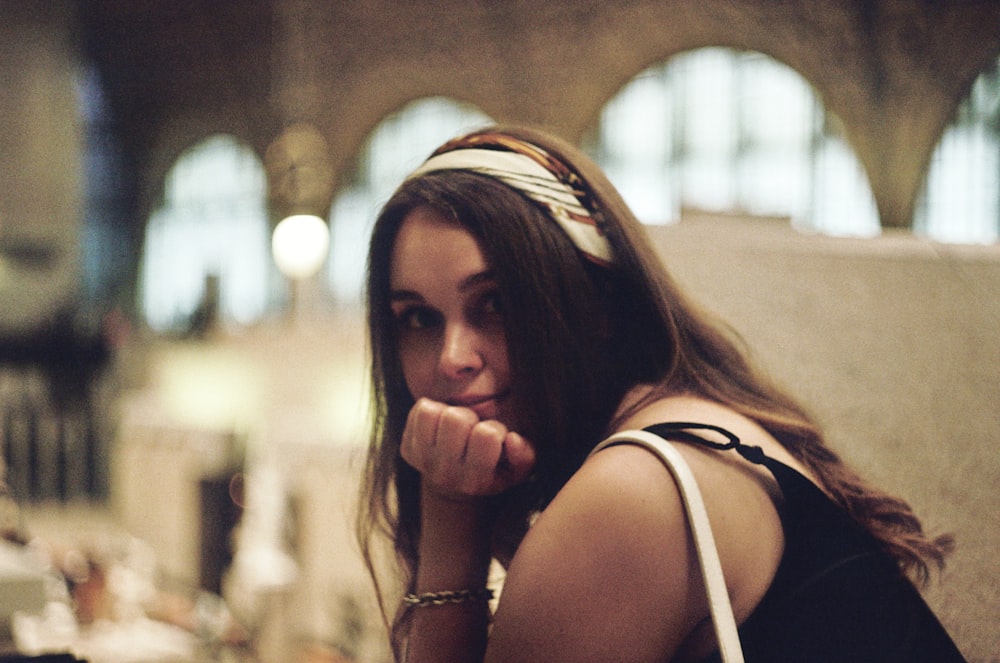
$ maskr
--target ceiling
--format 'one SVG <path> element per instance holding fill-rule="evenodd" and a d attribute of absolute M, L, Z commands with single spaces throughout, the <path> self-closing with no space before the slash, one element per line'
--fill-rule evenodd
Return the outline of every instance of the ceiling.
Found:
<path fill-rule="evenodd" d="M 274 41 L 274 3 L 270 0 L 142 0 L 86 0 L 79 3 L 78 14 L 82 50 L 98 70 L 114 119 L 126 142 L 140 155 L 147 142 L 149 130 L 165 118 L 197 114 L 201 111 L 241 104 L 241 100 L 269 98 L 272 78 L 272 48 Z"/>

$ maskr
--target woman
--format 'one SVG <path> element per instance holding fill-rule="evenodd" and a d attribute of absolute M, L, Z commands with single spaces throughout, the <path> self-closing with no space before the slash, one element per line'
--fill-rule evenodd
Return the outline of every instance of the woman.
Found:
<path fill-rule="evenodd" d="M 596 165 L 564 141 L 526 128 L 491 128 L 447 143 L 401 185 L 376 220 L 369 255 L 368 309 L 376 415 L 364 487 L 361 537 L 374 576 L 372 537 L 387 533 L 401 567 L 404 598 L 391 623 L 395 654 L 408 661 L 710 661 L 717 649 L 704 588 L 678 489 L 656 457 L 638 446 L 620 445 L 587 455 L 612 432 L 664 424 L 654 431 L 676 440 L 703 493 L 747 660 L 961 660 L 960 655 L 903 573 L 920 583 L 944 560 L 950 541 L 927 538 L 906 503 L 867 486 L 826 447 L 812 418 L 752 366 L 734 334 L 691 302 L 668 277 L 634 217 Z M 502 597 L 492 616 L 485 584 L 492 558 L 507 568 Z M 746 450 L 759 447 L 767 461 Z"/>

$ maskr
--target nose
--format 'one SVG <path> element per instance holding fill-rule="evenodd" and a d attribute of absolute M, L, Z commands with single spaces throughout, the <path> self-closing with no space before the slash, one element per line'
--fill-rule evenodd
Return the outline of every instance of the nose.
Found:
<path fill-rule="evenodd" d="M 446 326 L 439 361 L 439 370 L 446 376 L 453 379 L 458 379 L 479 371 L 483 368 L 484 362 L 479 346 L 480 337 L 475 330 L 464 324 L 452 324 Z"/>

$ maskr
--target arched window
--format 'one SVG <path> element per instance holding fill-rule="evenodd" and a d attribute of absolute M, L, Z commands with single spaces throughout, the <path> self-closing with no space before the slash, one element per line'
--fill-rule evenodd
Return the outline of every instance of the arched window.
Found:
<path fill-rule="evenodd" d="M 647 223 L 669 223 L 679 218 L 682 208 L 788 217 L 798 227 L 835 234 L 866 235 L 879 232 L 875 206 L 862 169 L 842 139 L 832 132 L 821 104 L 810 86 L 792 69 L 763 54 L 723 48 L 705 48 L 676 56 L 637 75 L 605 106 L 593 137 L 585 147 L 607 171 L 641 220 Z"/>
<path fill-rule="evenodd" d="M 667 223 L 679 217 L 680 191 L 674 145 L 676 130 L 674 119 L 680 112 L 665 71 L 647 70 L 636 77 L 604 106 L 595 139 L 585 144 L 585 148 L 599 163 L 638 217 L 646 223 Z"/>
<path fill-rule="evenodd" d="M 221 321 L 242 324 L 250 323 L 265 313 L 272 270 L 269 249 L 269 231 L 266 209 L 266 187 L 263 167 L 255 152 L 232 136 L 216 134 L 183 153 L 166 177 L 163 201 L 153 212 L 147 226 L 140 282 L 143 315 L 150 327 L 161 332 L 187 330 L 202 306 L 211 299 Z"/>
<path fill-rule="evenodd" d="M 1000 237 L 1000 59 L 976 79 L 968 97 L 961 103 L 952 122 L 944 133 L 935 150 L 917 209 L 914 227 L 917 232 L 939 241 L 962 243 L 992 243 Z"/>
<path fill-rule="evenodd" d="M 356 163 L 350 184 L 339 192 L 335 198 L 330 212 L 331 246 L 328 275 L 330 288 L 338 302 L 355 303 L 360 300 L 364 280 L 367 245 L 373 221 L 379 210 L 406 175 L 420 164 L 432 150 L 448 139 L 493 122 L 490 118 L 473 107 L 442 97 L 430 97 L 411 102 L 383 120 L 372 133 Z"/>

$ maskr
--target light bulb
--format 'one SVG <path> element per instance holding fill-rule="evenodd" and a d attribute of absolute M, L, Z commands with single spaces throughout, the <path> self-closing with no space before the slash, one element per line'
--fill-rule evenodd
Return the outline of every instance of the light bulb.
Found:
<path fill-rule="evenodd" d="M 321 266 L 327 255 L 330 239 L 327 224 L 319 216 L 302 214 L 286 217 L 275 227 L 272 237 L 272 253 L 279 270 L 286 276 L 293 279 L 305 279 L 314 274 Z"/>

